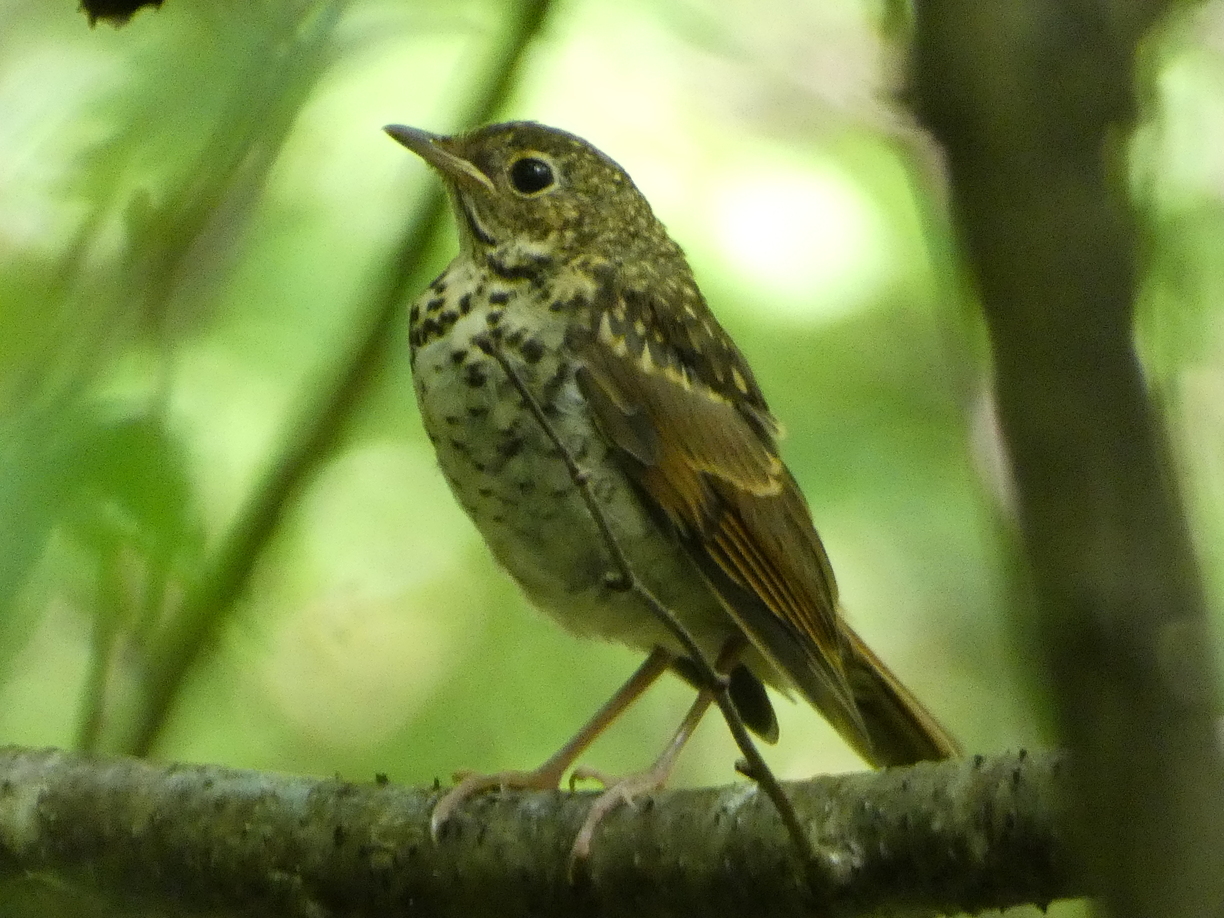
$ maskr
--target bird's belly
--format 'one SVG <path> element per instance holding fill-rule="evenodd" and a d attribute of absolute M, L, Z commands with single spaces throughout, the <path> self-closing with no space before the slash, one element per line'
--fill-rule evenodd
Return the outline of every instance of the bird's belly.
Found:
<path fill-rule="evenodd" d="M 556 447 L 497 362 L 470 344 L 471 335 L 485 328 L 483 321 L 458 321 L 450 335 L 418 348 L 414 362 L 415 386 L 422 417 L 444 475 L 459 503 L 476 525 L 498 562 L 511 574 L 533 603 L 574 633 L 614 640 L 645 649 L 660 645 L 679 650 L 678 644 L 637 594 L 617 589 L 613 582 L 618 571 L 590 513 Z M 652 519 L 590 420 L 574 378 L 573 367 L 549 350 L 529 364 L 516 353 L 508 354 L 516 372 L 546 409 L 550 424 L 590 483 L 590 488 L 636 576 L 682 620 L 706 653 L 715 654 L 736 629 L 679 544 Z"/>

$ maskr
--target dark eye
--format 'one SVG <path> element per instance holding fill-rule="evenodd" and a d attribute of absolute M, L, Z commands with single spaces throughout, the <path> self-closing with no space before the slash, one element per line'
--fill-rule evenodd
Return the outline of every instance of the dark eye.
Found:
<path fill-rule="evenodd" d="M 555 183 L 555 177 L 552 167 L 546 162 L 540 159 L 531 157 L 525 157 L 516 161 L 510 168 L 509 175 L 514 189 L 523 194 L 534 194 L 545 190 Z"/>

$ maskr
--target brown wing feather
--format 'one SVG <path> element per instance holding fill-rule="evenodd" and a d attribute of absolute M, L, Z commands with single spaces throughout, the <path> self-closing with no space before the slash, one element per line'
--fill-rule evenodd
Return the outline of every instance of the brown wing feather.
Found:
<path fill-rule="evenodd" d="M 719 402 L 697 386 L 687 389 L 663 379 L 645 376 L 628 361 L 598 347 L 586 360 L 588 387 L 613 395 L 591 400 L 598 405 L 623 404 L 630 399 L 638 419 L 646 418 L 655 432 L 651 452 L 637 472 L 638 481 L 680 530 L 709 546 L 730 576 L 754 586 L 769 607 L 820 648 L 821 653 L 838 656 L 833 585 L 823 553 L 810 522 L 805 529 L 792 525 L 793 505 L 803 499 L 773 450 L 765 446 L 731 404 Z M 786 536 L 797 535 L 806 540 L 795 546 Z M 606 433 L 620 425 L 600 422 Z"/>
<path fill-rule="evenodd" d="M 581 347 L 585 366 L 578 377 L 604 435 L 625 453 L 630 471 L 647 498 L 666 515 L 726 608 L 759 651 L 784 673 L 868 761 L 883 765 L 948 755 L 955 747 L 940 728 L 839 618 L 834 575 L 799 488 L 777 454 L 773 436 L 777 428 L 743 358 L 708 313 L 680 323 L 641 294 L 621 294 L 605 307 Z M 857 696 L 867 690 L 870 719 L 891 735 L 878 737 L 869 729 Z M 877 663 L 883 676 L 870 672 Z M 872 708 L 873 696 L 885 696 Z M 879 710 L 895 716 L 877 718 Z"/>
<path fill-rule="evenodd" d="M 715 589 L 752 642 L 841 728 L 858 734 L 856 745 L 862 746 L 864 733 L 845 670 L 843 641 L 837 620 L 835 588 L 828 563 L 797 487 L 779 459 L 763 419 L 769 419 L 762 400 L 752 418 L 682 365 L 667 362 L 667 352 L 634 336 L 628 323 L 619 329 L 605 318 L 585 348 L 582 384 L 604 434 L 633 460 L 630 468 L 642 490 L 668 517 L 701 567 L 713 576 Z M 737 587 L 734 601 L 726 592 Z M 723 581 L 736 587 L 718 588 Z"/>

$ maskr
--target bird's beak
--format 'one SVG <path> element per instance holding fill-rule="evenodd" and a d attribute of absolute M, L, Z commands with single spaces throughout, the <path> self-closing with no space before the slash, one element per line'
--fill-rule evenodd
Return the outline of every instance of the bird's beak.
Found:
<path fill-rule="evenodd" d="M 475 183 L 491 193 L 496 191 L 492 181 L 472 163 L 447 149 L 449 138 L 419 129 L 400 125 L 386 125 L 383 130 L 396 141 L 419 156 L 445 176 L 457 182 Z"/>

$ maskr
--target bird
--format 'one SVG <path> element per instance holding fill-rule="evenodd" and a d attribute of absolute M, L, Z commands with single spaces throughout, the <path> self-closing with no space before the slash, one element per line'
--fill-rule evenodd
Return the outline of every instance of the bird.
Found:
<path fill-rule="evenodd" d="M 575 856 L 587 855 L 598 820 L 621 803 L 662 783 L 713 696 L 697 675 L 692 654 L 638 592 L 619 582 L 611 538 L 640 584 L 676 617 L 703 656 L 725 675 L 734 707 L 746 726 L 769 743 L 779 732 L 767 686 L 809 702 L 869 765 L 882 768 L 959 755 L 957 742 L 851 628 L 841 612 L 833 571 L 801 490 L 779 454 L 780 428 L 745 357 L 712 313 L 685 256 L 624 169 L 586 140 L 565 131 L 530 121 L 514 120 L 447 137 L 404 125 L 387 125 L 386 133 L 433 168 L 445 187 L 458 232 L 459 253 L 409 308 L 409 357 L 420 416 L 445 480 L 501 567 L 518 583 L 529 602 L 574 634 L 625 644 L 647 655 L 631 678 L 556 755 L 534 770 L 465 776 L 432 810 L 434 838 L 470 796 L 495 788 L 555 788 L 589 743 L 665 671 L 677 672 L 700 691 L 669 747 L 648 770 L 619 780 L 580 767 L 574 774 L 607 783 L 575 845 Z M 604 534 L 585 500 L 593 501 L 608 529 Z"/>

